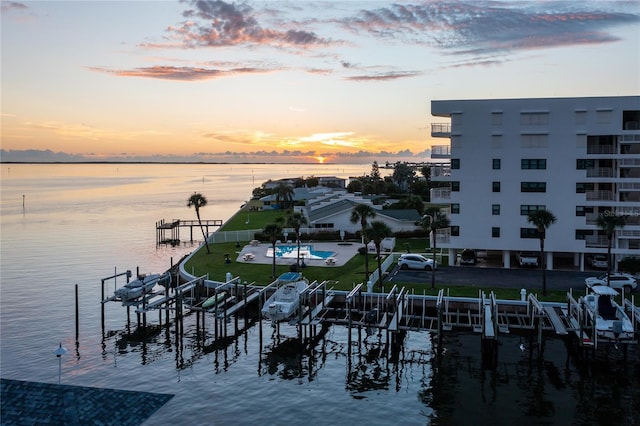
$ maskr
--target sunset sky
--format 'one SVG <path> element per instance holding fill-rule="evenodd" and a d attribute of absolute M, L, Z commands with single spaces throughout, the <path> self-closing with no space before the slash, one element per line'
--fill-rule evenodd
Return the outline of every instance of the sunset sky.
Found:
<path fill-rule="evenodd" d="M 397 1 L 240 1 L 181 1 L 1 1 L 1 136 L 2 160 L 145 160 L 318 162 L 357 163 L 428 160 L 430 145 L 444 142 L 430 138 L 430 123 L 440 121 L 430 116 L 430 101 L 443 99 L 640 95 L 640 1 Z"/>

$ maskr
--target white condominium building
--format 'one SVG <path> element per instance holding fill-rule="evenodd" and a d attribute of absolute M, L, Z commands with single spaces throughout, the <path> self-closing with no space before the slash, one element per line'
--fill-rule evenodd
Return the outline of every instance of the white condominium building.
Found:
<path fill-rule="evenodd" d="M 455 259 L 456 252 L 466 248 L 482 250 L 502 261 L 502 266 L 508 268 L 514 263 L 518 251 L 539 251 L 538 231 L 526 221 L 529 213 L 543 208 L 552 212 L 558 220 L 548 228 L 545 240 L 546 264 L 549 269 L 566 265 L 584 270 L 586 258 L 607 252 L 607 239 L 596 223 L 598 216 L 605 214 L 625 215 L 627 224 L 614 235 L 612 251 L 617 261 L 627 256 L 640 256 L 640 96 L 606 97 L 463 100 L 436 100 L 431 103 L 432 116 L 450 119 L 432 125 L 431 136 L 449 138 L 449 144 L 433 147 L 432 158 L 450 158 L 450 164 L 433 167 L 431 179 L 447 185 L 432 190 L 431 201 L 448 205 L 451 228 L 437 235 L 439 247 L 449 249 L 450 259 Z"/>

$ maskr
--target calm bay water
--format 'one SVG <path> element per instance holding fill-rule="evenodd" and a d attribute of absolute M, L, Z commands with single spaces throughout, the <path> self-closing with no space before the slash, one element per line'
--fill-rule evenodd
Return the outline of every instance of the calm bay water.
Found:
<path fill-rule="evenodd" d="M 154 223 L 159 219 L 196 218 L 193 210 L 186 207 L 187 196 L 197 190 L 210 200 L 202 212 L 204 218 L 227 220 L 263 181 L 285 177 L 331 175 L 344 177 L 369 173 L 371 165 L 31 165 L 1 165 L 0 374 L 5 378 L 56 383 L 58 379 L 58 361 L 52 353 L 61 341 L 69 350 L 62 363 L 62 383 L 166 393 L 177 395 L 144 424 L 293 424 L 326 425 L 339 423 L 376 425 L 477 424 L 610 424 L 640 424 L 640 372 L 636 363 L 624 368 L 616 352 L 586 368 L 577 368 L 561 340 L 548 339 L 543 360 L 532 359 L 519 350 L 519 336 L 500 336 L 499 366 L 493 371 L 481 368 L 478 335 L 456 334 L 447 335 L 443 357 L 434 359 L 430 333 L 409 333 L 398 361 L 389 361 L 379 353 L 386 339 L 377 335 L 356 337 L 349 352 L 347 329 L 332 326 L 311 352 L 300 353 L 293 340 L 295 329 L 284 325 L 277 337 L 268 323 L 253 326 L 225 347 L 214 346 L 212 335 L 202 344 L 195 337 L 195 318 L 186 318 L 184 339 L 176 344 L 173 328 L 158 330 L 143 341 L 129 336 L 125 309 L 116 303 L 107 304 L 104 337 L 100 325 L 100 278 L 140 266 L 140 272 L 161 272 L 196 247 L 188 245 L 156 248 Z M 79 285 L 80 325 L 78 341 L 75 335 L 74 284 Z M 150 314 L 147 321 L 157 324 L 157 316 Z"/>

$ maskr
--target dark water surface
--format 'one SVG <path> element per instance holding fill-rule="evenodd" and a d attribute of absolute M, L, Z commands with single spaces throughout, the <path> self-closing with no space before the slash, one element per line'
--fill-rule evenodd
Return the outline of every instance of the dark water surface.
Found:
<path fill-rule="evenodd" d="M 196 333 L 195 317 L 186 317 L 184 338 L 176 341 L 174 327 L 158 327 L 157 313 L 147 315 L 151 326 L 144 338 L 135 334 L 135 313 L 129 327 L 125 309 L 115 302 L 105 305 L 105 335 L 100 328 L 100 278 L 140 266 L 140 272 L 160 272 L 196 247 L 188 245 L 156 248 L 154 224 L 158 219 L 193 218 L 196 214 L 185 206 L 187 197 L 196 190 L 210 199 L 202 217 L 227 220 L 263 181 L 282 177 L 332 175 L 344 177 L 369 173 L 371 166 L 193 165 L 2 165 L 0 304 L 0 373 L 4 378 L 57 383 L 59 362 L 53 353 L 60 342 L 70 351 L 62 358 L 61 383 L 175 394 L 174 398 L 144 423 L 148 425 L 182 424 L 365 425 L 504 425 L 523 424 L 557 425 L 640 424 L 640 373 L 637 349 L 628 354 L 632 362 L 623 363 L 621 350 L 603 354 L 586 366 L 577 365 L 561 339 L 547 339 L 542 358 L 520 351 L 521 336 L 501 334 L 497 368 L 482 368 L 479 335 L 452 333 L 445 337 L 443 355 L 436 357 L 430 333 L 408 332 L 401 353 L 387 357 L 385 336 L 353 330 L 351 348 L 346 327 L 330 327 L 310 350 L 301 350 L 295 328 L 283 325 L 278 336 L 269 323 L 257 324 L 238 318 L 238 328 L 246 330 L 234 336 L 235 320 L 226 325 L 230 338 L 215 343 L 212 328 L 204 338 Z M 80 312 L 78 340 L 75 333 L 74 285 L 79 287 Z"/>

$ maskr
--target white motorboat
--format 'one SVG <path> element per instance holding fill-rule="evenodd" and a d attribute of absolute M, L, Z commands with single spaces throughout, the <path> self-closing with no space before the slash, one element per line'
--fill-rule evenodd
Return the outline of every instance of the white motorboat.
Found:
<path fill-rule="evenodd" d="M 593 321 L 594 319 L 597 338 L 617 342 L 632 341 L 634 338 L 634 327 L 628 316 L 624 310 L 614 299 L 618 294 L 616 290 L 610 287 L 601 285 L 593 285 L 588 287 L 590 293 L 585 296 L 586 307 Z"/>
<path fill-rule="evenodd" d="M 280 276 L 277 281 L 279 286 L 275 293 L 267 299 L 262 308 L 262 315 L 268 318 L 273 322 L 278 322 L 288 319 L 296 313 L 300 306 L 300 300 L 301 294 L 309 285 L 308 280 L 302 277 L 302 273 L 288 272 Z"/>
<path fill-rule="evenodd" d="M 163 274 L 153 274 L 141 275 L 136 279 L 115 290 L 113 295 L 124 302 L 136 299 L 147 293 L 151 292 L 154 287 L 158 284 L 163 285 L 170 283 L 171 279 L 171 274 L 167 272 Z"/>

